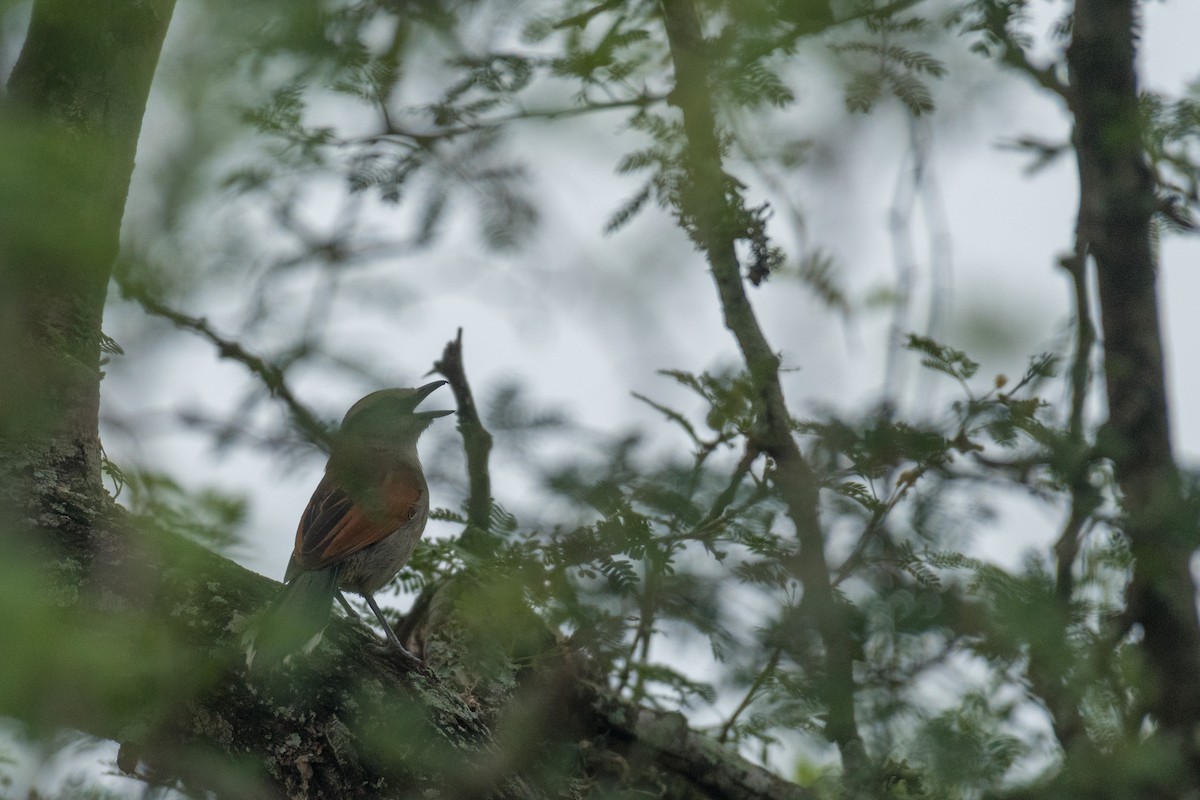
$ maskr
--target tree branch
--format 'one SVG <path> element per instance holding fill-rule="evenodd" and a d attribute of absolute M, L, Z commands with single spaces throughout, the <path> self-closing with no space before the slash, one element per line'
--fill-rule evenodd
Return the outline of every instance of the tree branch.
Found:
<path fill-rule="evenodd" d="M 123 296 L 136 302 L 148 313 L 167 320 L 180 329 L 194 332 L 215 346 L 220 357 L 240 363 L 261 380 L 272 396 L 279 398 L 287 408 L 298 428 L 312 441 L 328 451 L 330 444 L 330 431 L 295 395 L 288 384 L 283 369 L 264 358 L 249 351 L 236 341 L 219 334 L 206 319 L 191 316 L 173 309 L 152 297 L 149 293 L 128 281 L 119 281 Z"/>
<path fill-rule="evenodd" d="M 692 787 L 689 793 L 666 792 L 665 797 L 708 797 L 726 800 L 782 800 L 812 796 L 705 736 L 689 729 L 683 716 L 640 708 L 590 680 L 583 657 L 557 648 L 531 660 L 540 665 L 501 679 L 502 695 L 476 682 L 459 697 L 458 676 L 473 672 L 491 681 L 491 668 L 481 672 L 469 645 L 444 654 L 438 674 L 413 669 L 369 630 L 350 619 L 334 618 L 314 651 L 290 657 L 277 671 L 246 673 L 243 635 L 279 585 L 168 531 L 150 529 L 118 507 L 66 514 L 44 530 L 31 562 L 12 551 L 0 565 L 0 597 L 9 613 L 0 616 L 0 639 L 11 644 L 4 675 L 25 690 L 0 693 L 0 712 L 42 726 L 68 727 L 121 742 L 121 769 L 155 784 L 214 791 L 231 798 L 531 798 L 546 798 L 538 781 L 547 759 L 588 739 L 591 755 L 566 759 L 593 763 L 568 773 L 583 779 L 604 759 L 618 758 L 626 778 L 639 780 L 648 766 Z M 453 630 L 455 604 L 434 602 L 435 616 L 418 623 Z M 95 526 L 74 521 L 85 516 L 105 520 Z M 62 702 L 63 686 L 71 686 L 70 703 Z"/>
<path fill-rule="evenodd" d="M 611 696 L 603 695 L 597 698 L 597 709 L 609 723 L 613 735 L 626 741 L 630 748 L 630 760 L 648 758 L 669 772 L 681 776 L 706 797 L 734 800 L 813 800 L 815 793 L 782 779 L 766 770 L 740 760 L 730 761 L 730 751 L 710 737 L 690 730 L 682 714 L 637 707 Z"/>
<path fill-rule="evenodd" d="M 0 174 L 4 175 L 0 199 L 0 354 L 0 439 L 17 438 L 40 451 L 33 459 L 39 470 L 57 472 L 61 488 L 79 494 L 102 492 L 98 421 L 102 317 L 147 97 L 174 5 L 173 0 L 82 5 L 71 0 L 38 0 L 33 4 L 24 45 L 8 79 L 8 93 L 0 99 Z"/>
<path fill-rule="evenodd" d="M 8 663 L 17 673 L 5 673 L 29 691 L 0 693 L 7 702 L 19 699 L 23 706 L 1 711 L 38 724 L 73 728 L 122 742 L 122 765 L 157 782 L 183 781 L 191 789 L 220 789 L 223 797 L 407 797 L 451 783 L 458 762 L 482 758 L 492 746 L 490 732 L 474 711 L 430 674 L 413 671 L 369 630 L 347 619 L 332 619 L 315 651 L 292 657 L 280 670 L 247 674 L 242 632 L 279 585 L 198 546 L 111 507 L 96 515 L 105 521 L 96 527 L 60 524 L 42 529 L 42 538 L 58 545 L 51 561 L 4 564 L 4 585 L 44 575 L 41 592 L 25 592 L 19 606 L 9 608 L 17 617 L 38 621 L 31 629 L 0 622 L 0 633 L 24 655 Z M 497 787 L 499 797 L 533 797 L 514 775 Z M 47 599 L 72 598 L 55 609 L 46 607 Z M 70 703 L 55 701 L 69 685 Z"/>
<path fill-rule="evenodd" d="M 455 396 L 457 408 L 457 425 L 463 440 L 469 484 L 467 507 L 467 527 L 459 540 L 468 550 L 487 537 L 491 532 L 492 498 L 489 459 L 494 440 L 482 423 L 464 370 L 462 343 L 462 329 L 458 328 L 456 339 L 447 344 L 440 359 L 433 364 L 433 371 L 445 377 Z"/>
<path fill-rule="evenodd" d="M 800 551 L 790 568 L 804 586 L 803 608 L 810 614 L 825 646 L 827 666 L 823 693 L 828 712 L 826 735 L 839 746 L 847 776 L 865 777 L 865 756 L 855 717 L 853 671 L 854 647 L 845 615 L 833 596 L 818 511 L 818 481 L 791 434 L 790 420 L 778 375 L 779 360 L 765 338 L 746 293 L 734 245 L 741 232 L 736 221 L 746 213 L 740 206 L 734 181 L 724 172 L 716 120 L 708 85 L 708 65 L 700 26 L 693 0 L 663 0 L 661 6 L 675 73 L 675 85 L 670 101 L 681 109 L 686 142 L 684 154 L 687 178 L 680 195 L 680 211 L 684 227 L 707 258 L 721 301 L 725 324 L 738 342 L 757 393 L 759 416 L 756 443 L 776 461 L 771 479 L 784 502 L 796 530 Z"/>
<path fill-rule="evenodd" d="M 635 96 L 627 98 L 590 102 L 580 105 L 568 107 L 519 110 L 509 113 L 448 126 L 423 130 L 414 130 L 393 125 L 380 132 L 350 139 L 337 140 L 339 145 L 369 145 L 381 142 L 410 142 L 416 148 L 428 147 L 440 141 L 448 141 L 470 133 L 501 128 L 516 122 L 541 120 L 548 121 L 567 119 L 615 110 L 630 109 L 645 109 L 662 102 L 665 97 L 648 92 L 643 92 Z"/>
<path fill-rule="evenodd" d="M 1078 0 L 1074 13 L 1073 36 L 1067 54 L 1072 84 L 1069 106 L 1075 117 L 1074 141 L 1082 191 L 1080 217 L 1084 238 L 1097 266 L 1109 417 L 1099 435 L 1098 448 L 1112 460 L 1123 497 L 1126 531 L 1136 563 L 1126 595 L 1132 617 L 1144 631 L 1141 646 L 1149 672 L 1147 706 L 1163 731 L 1178 738 L 1188 757 L 1194 782 L 1200 780 L 1200 765 L 1195 736 L 1200 720 L 1200 633 L 1189 561 L 1197 543 L 1197 524 L 1186 505 L 1171 445 L 1150 221 L 1155 209 L 1154 181 L 1144 156 L 1135 66 L 1135 0 Z"/>

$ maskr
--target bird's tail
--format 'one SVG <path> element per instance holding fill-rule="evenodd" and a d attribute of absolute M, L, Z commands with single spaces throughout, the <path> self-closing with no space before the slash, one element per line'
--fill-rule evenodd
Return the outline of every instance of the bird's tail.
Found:
<path fill-rule="evenodd" d="M 278 597 L 251 627 L 245 638 L 247 649 L 247 666 L 267 668 L 277 665 L 287 656 L 300 651 L 308 652 L 315 646 L 330 618 L 332 602 L 337 591 L 340 569 L 332 566 L 320 570 L 302 571 L 286 584 Z"/>

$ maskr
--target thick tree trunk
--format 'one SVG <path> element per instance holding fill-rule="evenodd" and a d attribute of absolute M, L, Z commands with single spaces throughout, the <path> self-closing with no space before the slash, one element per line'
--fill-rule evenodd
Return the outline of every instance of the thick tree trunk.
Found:
<path fill-rule="evenodd" d="M 0 374 L 9 377 L 0 382 L 0 438 L 24 452 L 28 473 L 37 471 L 37 493 L 65 500 L 96 496 L 100 491 L 100 454 L 98 421 L 102 316 L 145 105 L 175 0 L 80 2 L 72 0 L 39 0 L 34 5 L 26 41 L 9 80 L 0 129 L 0 170 L 6 177 L 0 189 Z"/>
<path fill-rule="evenodd" d="M 1200 717 L 1200 634 L 1189 560 L 1197 545 L 1197 523 L 1184 502 L 1181 483 L 1171 448 L 1151 230 L 1155 201 L 1154 181 L 1144 156 L 1134 61 L 1134 0 L 1077 0 L 1068 59 L 1071 75 L 1070 105 L 1075 117 L 1075 138 L 1081 189 L 1080 229 L 1097 266 L 1109 415 L 1097 444 L 1112 460 L 1124 499 L 1125 527 L 1136 563 L 1127 596 L 1131 617 L 1144 632 L 1142 647 L 1148 667 L 1148 709 L 1164 732 L 1179 737 L 1192 763 L 1193 779 L 1200 778 L 1196 739 Z"/>

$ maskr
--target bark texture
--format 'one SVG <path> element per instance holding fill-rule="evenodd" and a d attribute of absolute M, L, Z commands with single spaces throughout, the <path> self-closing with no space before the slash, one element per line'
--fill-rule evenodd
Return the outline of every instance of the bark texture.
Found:
<path fill-rule="evenodd" d="M 607 792 L 639 792 L 659 797 L 770 800 L 812 797 L 811 793 L 764 770 L 689 728 L 683 716 L 641 708 L 612 694 L 589 670 L 586 659 L 561 647 L 550 634 L 524 637 L 522 652 L 496 652 L 496 620 L 484 631 L 455 617 L 462 594 L 473 591 L 470 576 L 432 588 L 401 627 L 408 644 L 429 666 L 417 670 L 354 620 L 335 618 L 312 653 L 291 658 L 278 670 L 247 672 L 244 637 L 279 585 L 166 531 L 143 527 L 120 509 L 108 508 L 87 515 L 101 524 L 67 524 L 42 529 L 58 546 L 32 560 L 0 564 L 0 596 L 11 613 L 0 616 L 0 640 L 20 643 L 21 657 L 3 665 L 4 680 L 24 691 L 0 693 L 0 712 L 44 729 L 72 728 L 121 742 L 118 767 L 149 782 L 213 791 L 223 798 L 584 798 Z M 538 624 L 532 619 L 504 619 L 504 631 Z"/>
<path fill-rule="evenodd" d="M 0 373 L 22 378 L 0 382 L 0 438 L 22 442 L 35 469 L 55 471 L 61 493 L 85 495 L 100 490 L 98 421 L 101 320 L 145 106 L 161 47 L 173 10 L 174 1 L 74 3 L 69 0 L 39 0 L 34 4 L 26 41 L 10 77 L 0 132 L 0 168 L 6 176 L 0 195 L 0 338 L 5 344 L 0 357 Z"/>
<path fill-rule="evenodd" d="M 1197 524 L 1184 501 L 1179 473 L 1172 453 L 1152 240 L 1152 217 L 1155 207 L 1155 183 L 1144 155 L 1135 66 L 1135 3 L 1131 0 L 1077 0 L 1068 56 L 1071 80 L 1069 103 L 1075 118 L 1074 135 L 1081 189 L 1080 232 L 1097 267 L 1109 417 L 1098 438 L 1098 448 L 1112 460 L 1124 499 L 1125 527 L 1136 562 L 1127 595 L 1130 616 L 1143 631 L 1142 647 L 1149 673 L 1147 709 L 1166 733 L 1179 737 L 1193 768 L 1193 778 L 1200 777 L 1195 741 L 1200 713 L 1200 633 L 1189 561 L 1197 545 Z"/>

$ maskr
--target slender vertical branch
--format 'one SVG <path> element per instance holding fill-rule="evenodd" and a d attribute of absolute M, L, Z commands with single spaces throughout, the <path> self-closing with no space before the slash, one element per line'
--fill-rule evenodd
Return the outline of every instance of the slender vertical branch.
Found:
<path fill-rule="evenodd" d="M 1090 382 L 1090 358 L 1096 339 L 1095 330 L 1091 315 L 1087 284 L 1087 243 L 1082 229 L 1089 227 L 1081 215 L 1077 226 L 1075 251 L 1071 257 L 1064 259 L 1063 266 L 1068 272 L 1071 278 L 1076 316 L 1076 339 L 1070 377 L 1071 398 L 1068 431 L 1073 440 L 1084 440 L 1084 409 Z"/>
<path fill-rule="evenodd" d="M 1071 278 L 1075 311 L 1075 347 L 1070 370 L 1070 408 L 1067 430 L 1067 463 L 1063 465 L 1070 484 L 1071 506 L 1067 522 L 1055 546 L 1057 566 L 1056 592 L 1062 603 L 1069 603 L 1074 585 L 1073 568 L 1085 524 L 1100 502 L 1099 493 L 1090 483 L 1091 448 L 1087 441 L 1084 426 L 1084 411 L 1091 377 L 1090 360 L 1096 337 L 1091 315 L 1087 281 L 1087 242 L 1084 231 L 1088 227 L 1082 206 L 1076 228 L 1074 253 L 1060 262 Z"/>
<path fill-rule="evenodd" d="M 461 538 L 462 544 L 469 549 L 487 537 L 491 529 L 492 501 L 489 460 L 493 439 L 482 423 L 464 369 L 462 343 L 462 329 L 458 328 L 456 339 L 446 345 L 441 359 L 435 362 L 433 371 L 445 377 L 455 396 L 457 407 L 458 428 L 463 440 L 469 483 L 467 509 L 467 527 Z"/>
<path fill-rule="evenodd" d="M 1200 777 L 1196 738 L 1200 717 L 1200 633 L 1189 561 L 1197 543 L 1196 521 L 1188 513 L 1170 443 L 1169 417 L 1155 283 L 1156 271 L 1151 240 L 1151 218 L 1156 204 L 1153 180 L 1143 152 L 1135 64 L 1135 0 L 1077 0 L 1067 58 L 1071 79 L 1070 108 L 1075 118 L 1074 140 L 1082 191 L 1080 216 L 1089 251 L 1097 267 L 1109 417 L 1099 435 L 1098 446 L 1111 460 L 1124 499 L 1125 525 L 1135 563 L 1127 597 L 1131 617 L 1143 630 L 1142 649 L 1148 670 L 1146 706 L 1163 732 L 1177 737 L 1186 750 L 1195 780 Z"/>
<path fill-rule="evenodd" d="M 818 510 L 818 481 L 791 434 L 790 419 L 779 379 L 779 360 L 763 333 L 747 295 L 734 242 L 742 234 L 737 221 L 746 213 L 740 206 L 736 183 L 724 172 L 716 118 L 710 94 L 704 42 L 693 0 L 663 0 L 661 5 L 676 81 L 669 101 L 681 109 L 686 140 L 684 159 L 687 175 L 680 192 L 680 213 L 684 227 L 705 255 L 720 297 L 725 324 L 737 341 L 757 392 L 758 418 L 755 435 L 760 448 L 776 462 L 771 480 L 784 502 L 796 530 L 800 553 L 789 567 L 804 587 L 802 608 L 814 622 L 827 653 L 824 698 L 828 712 L 826 733 L 839 747 L 848 776 L 861 776 L 865 757 L 855 716 L 853 670 L 854 647 L 843 610 L 833 597 Z"/>
<path fill-rule="evenodd" d="M 1057 471 L 1065 478 L 1070 494 L 1070 506 L 1066 520 L 1055 546 L 1056 576 L 1053 609 L 1065 637 L 1070 621 L 1075 584 L 1074 567 L 1088 521 L 1101 503 L 1100 493 L 1091 483 L 1091 466 L 1096 457 L 1085 430 L 1085 406 L 1091 379 L 1090 359 L 1097 339 L 1090 309 L 1087 266 L 1088 253 L 1086 208 L 1081 205 L 1076 226 L 1073 253 L 1060 261 L 1060 265 L 1069 275 L 1075 312 L 1075 340 L 1069 375 L 1070 400 L 1065 443 L 1055 457 Z M 1042 700 L 1050 714 L 1052 728 L 1064 751 L 1090 746 L 1080 709 L 1082 696 L 1062 670 L 1053 650 L 1041 639 L 1030 644 L 1027 674 L 1031 689 Z M 1009 42 L 1009 53 L 1020 52 L 1016 44 Z M 1006 57 L 1006 63 L 1014 63 L 1012 57 Z M 1063 88 L 1057 94 L 1067 96 Z"/>

